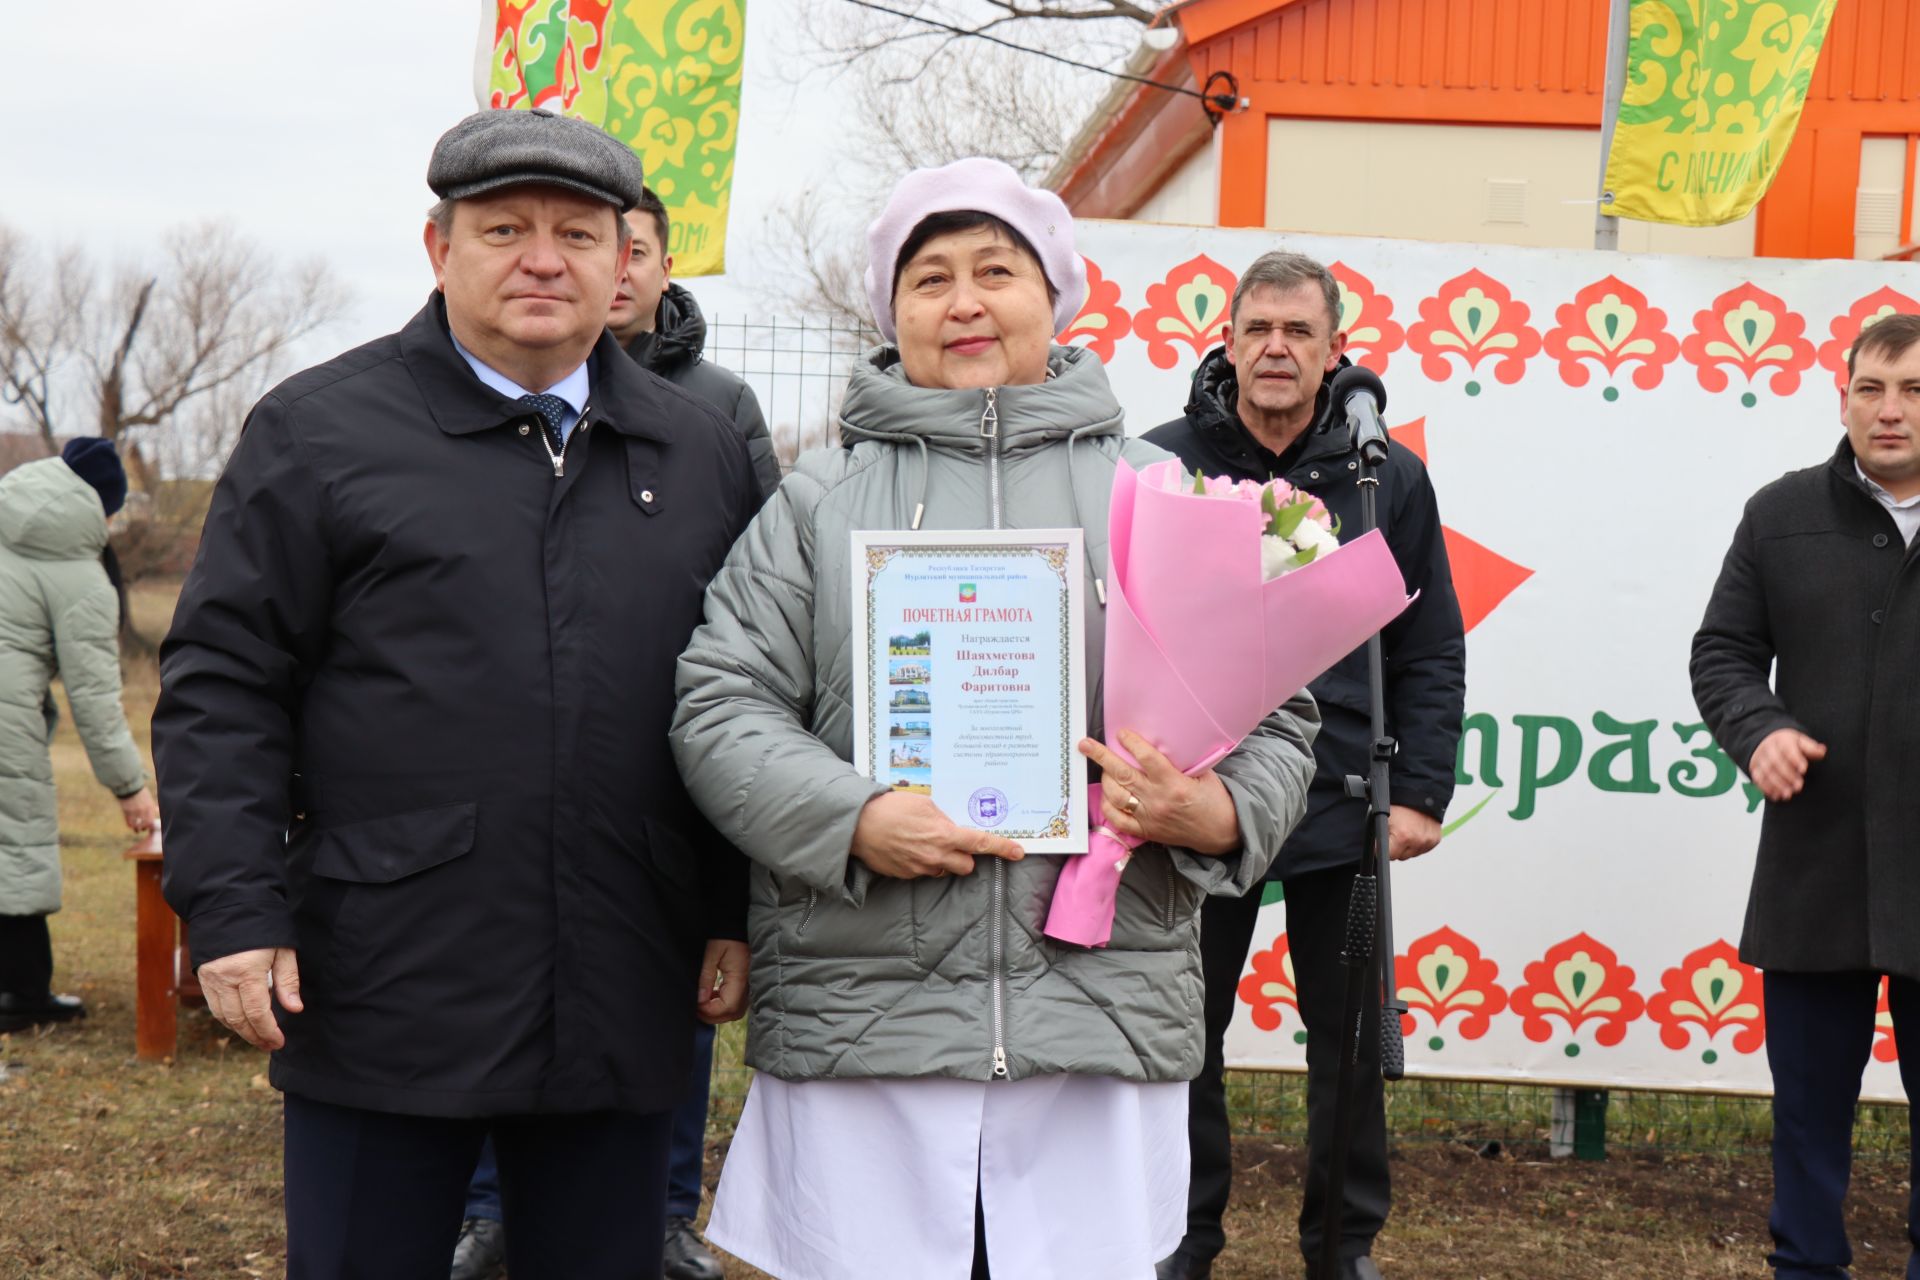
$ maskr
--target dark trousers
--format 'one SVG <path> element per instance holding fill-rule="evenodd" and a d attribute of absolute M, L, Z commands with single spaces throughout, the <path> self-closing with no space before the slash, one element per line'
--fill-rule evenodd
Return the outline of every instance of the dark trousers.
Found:
<path fill-rule="evenodd" d="M 1347 969 L 1340 961 L 1353 871 L 1340 869 L 1299 874 L 1285 880 L 1286 922 L 1299 1006 L 1308 1036 L 1308 1166 L 1299 1230 L 1301 1251 L 1311 1266 L 1318 1261 L 1334 1120 Z M 1256 925 L 1261 896 L 1258 890 L 1240 899 L 1209 897 L 1203 906 L 1201 944 L 1205 982 L 1206 1052 L 1201 1072 L 1190 1086 L 1189 1125 L 1191 1168 L 1188 1226 L 1179 1253 L 1195 1261 L 1216 1258 L 1225 1246 L 1223 1219 L 1231 1188 L 1231 1133 L 1224 1082 L 1224 1040 Z M 1371 992 L 1366 1006 L 1341 1219 L 1343 1258 L 1366 1255 L 1387 1218 L 1390 1202 L 1383 1083 L 1379 1070 L 1380 1000 Z"/>
<path fill-rule="evenodd" d="M 509 1270 L 516 1280 L 655 1280 L 661 1274 L 669 1114 L 615 1112 L 452 1119 L 398 1115 L 341 1107 L 289 1094 L 285 1100 L 285 1189 L 289 1280 L 414 1280 L 446 1274 L 460 1227 L 466 1190 L 484 1139 L 491 1134 L 498 1151 Z"/>
<path fill-rule="evenodd" d="M 1775 1247 L 1767 1260 L 1781 1280 L 1846 1278 L 1853 1254 L 1845 1231 L 1843 1204 L 1850 1180 L 1854 1112 L 1872 1045 L 1880 975 L 1871 972 L 1805 973 L 1766 971 L 1763 981 L 1767 1053 L 1774 1084 L 1773 1203 L 1769 1224 Z M 1920 982 L 1895 978 L 1889 986 L 1902 1083 L 1909 1098 L 1920 1104 Z M 1907 1228 L 1912 1249 L 1905 1272 L 1907 1280 L 1920 1280 L 1920 1112 L 1910 1110 L 1910 1186 Z"/>
<path fill-rule="evenodd" d="M 672 1111 L 670 1149 L 664 1214 L 692 1219 L 697 1217 L 702 1193 L 704 1142 L 715 1031 L 704 1024 L 696 1031 L 694 1061 L 687 1098 Z M 498 1168 L 492 1140 L 484 1144 L 469 1187 L 465 1217 L 503 1221 L 503 1215 Z"/>
<path fill-rule="evenodd" d="M 701 1200 L 704 1147 L 715 1032 L 714 1027 L 703 1024 L 695 1031 L 694 1060 L 687 1096 L 673 1111 L 665 1211 L 667 1215 L 691 1219 L 697 1217 Z"/>
<path fill-rule="evenodd" d="M 53 964 L 50 936 L 46 915 L 0 915 L 0 994 L 9 994 L 28 1001 L 42 1000 L 50 994 Z"/>

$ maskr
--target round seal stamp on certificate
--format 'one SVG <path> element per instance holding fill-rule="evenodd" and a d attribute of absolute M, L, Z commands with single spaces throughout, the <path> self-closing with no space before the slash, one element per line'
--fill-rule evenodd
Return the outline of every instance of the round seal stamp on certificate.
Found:
<path fill-rule="evenodd" d="M 1007 798 L 1000 790 L 990 787 L 984 787 L 974 792 L 969 799 L 968 810 L 971 820 L 981 828 L 993 828 L 1004 822 L 1007 816 Z"/>

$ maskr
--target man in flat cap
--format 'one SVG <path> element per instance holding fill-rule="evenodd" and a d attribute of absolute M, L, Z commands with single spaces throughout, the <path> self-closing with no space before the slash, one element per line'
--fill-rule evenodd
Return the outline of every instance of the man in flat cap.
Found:
<path fill-rule="evenodd" d="M 737 1018 L 745 991 L 744 866 L 688 802 L 667 747 L 675 660 L 701 616 L 703 587 L 756 507 L 758 491 L 741 435 L 709 407 L 630 362 L 604 327 L 629 250 L 621 213 L 638 199 L 643 177 L 633 152 L 584 122 L 520 111 L 476 114 L 439 140 L 428 172 L 436 203 L 424 235 L 438 288 L 406 328 L 285 381 L 256 405 L 221 481 L 163 654 L 154 735 L 167 828 L 166 896 L 189 925 L 198 975 L 215 1018 L 272 1055 L 269 1079 L 284 1092 L 288 1274 L 296 1279 L 445 1276 L 478 1150 L 490 1134 L 499 1156 L 514 1279 L 658 1276 L 669 1114 L 686 1089 L 693 1024 Z"/>

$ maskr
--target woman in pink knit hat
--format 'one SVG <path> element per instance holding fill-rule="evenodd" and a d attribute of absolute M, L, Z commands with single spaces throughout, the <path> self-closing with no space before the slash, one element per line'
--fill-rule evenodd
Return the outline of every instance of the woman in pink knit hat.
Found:
<path fill-rule="evenodd" d="M 1166 455 L 1125 435 L 1121 410 L 1093 353 L 1052 342 L 1083 306 L 1086 276 L 1065 205 L 994 160 L 972 159 L 906 176 L 869 230 L 866 283 L 883 344 L 856 366 L 842 409 L 840 447 L 806 455 L 741 539 L 708 592 L 705 621 L 681 661 L 673 747 L 692 794 L 714 824 L 755 862 L 750 925 L 754 954 L 747 1061 L 758 1071 L 728 1156 L 709 1234 L 722 1247 L 785 1280 L 1148 1280 L 1185 1231 L 1187 1087 L 1203 1057 L 1198 908 L 1205 893 L 1240 894 L 1257 882 L 1303 807 L 1315 718 L 1309 701 L 1288 704 L 1215 771 L 1185 779 L 1142 743 L 1142 770 L 1112 767 L 1103 747 L 1082 743 L 1106 772 L 1107 821 L 1148 838 L 1123 878 L 1110 946 L 1088 950 L 1042 936 L 1059 862 L 945 815 L 928 796 L 888 789 L 852 767 L 851 530 L 1081 527 L 1085 534 L 1090 729 L 1098 736 L 1108 498 L 1118 460 L 1140 467 Z"/>

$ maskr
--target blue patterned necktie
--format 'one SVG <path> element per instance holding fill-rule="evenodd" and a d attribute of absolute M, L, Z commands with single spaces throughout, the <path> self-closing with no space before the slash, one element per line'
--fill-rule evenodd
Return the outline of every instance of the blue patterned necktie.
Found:
<path fill-rule="evenodd" d="M 572 412 L 572 406 L 561 397 L 546 393 L 527 393 L 518 397 L 519 401 L 529 406 L 539 415 L 546 429 L 549 442 L 556 453 L 564 448 L 564 437 L 560 427 L 566 415 Z"/>

